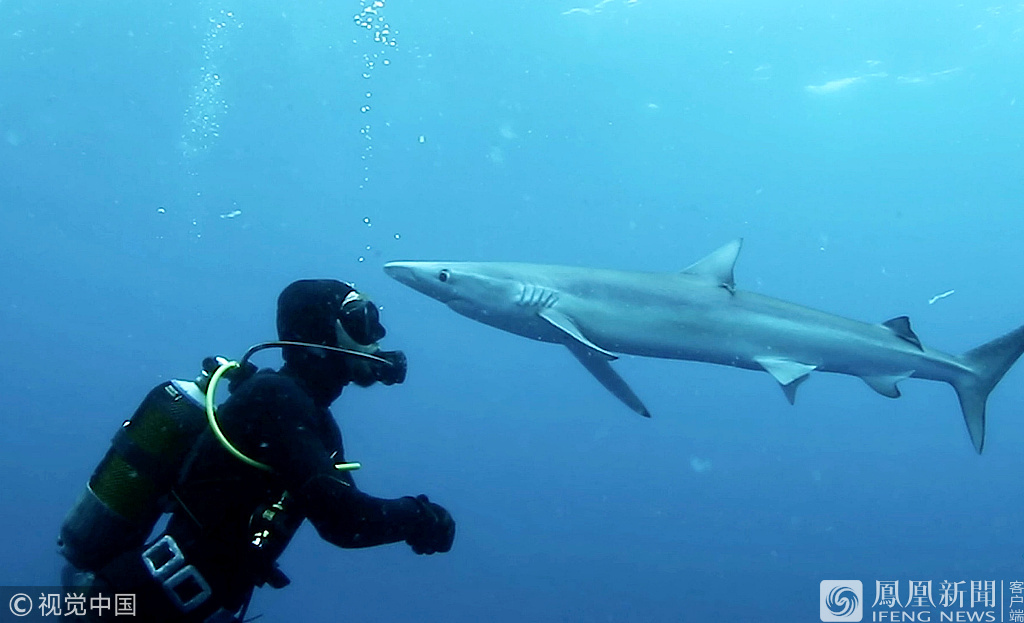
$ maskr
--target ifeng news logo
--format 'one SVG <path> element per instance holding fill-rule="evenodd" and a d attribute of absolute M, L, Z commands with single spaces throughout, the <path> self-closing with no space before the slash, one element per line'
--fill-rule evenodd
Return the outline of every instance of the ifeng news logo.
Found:
<path fill-rule="evenodd" d="M 825 580 L 820 582 L 820 617 L 822 622 L 860 622 L 863 617 L 863 589 L 862 582 L 858 580 Z"/>

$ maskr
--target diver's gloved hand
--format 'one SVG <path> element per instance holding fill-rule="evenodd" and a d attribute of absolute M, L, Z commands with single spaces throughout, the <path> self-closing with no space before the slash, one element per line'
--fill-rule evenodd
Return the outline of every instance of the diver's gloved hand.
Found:
<path fill-rule="evenodd" d="M 421 508 L 421 523 L 406 540 L 416 554 L 430 554 L 447 552 L 451 549 L 455 535 L 455 523 L 448 511 L 441 506 L 430 501 L 426 495 L 420 495 L 413 498 Z"/>

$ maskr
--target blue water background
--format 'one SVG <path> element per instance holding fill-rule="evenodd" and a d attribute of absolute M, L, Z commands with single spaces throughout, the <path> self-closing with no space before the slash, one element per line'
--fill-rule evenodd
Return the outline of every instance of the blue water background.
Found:
<path fill-rule="evenodd" d="M 206 354 L 239 355 L 251 343 L 272 338 L 275 295 L 294 278 L 330 277 L 353 281 L 384 307 L 388 346 L 406 350 L 411 369 L 405 386 L 347 390 L 335 407 L 362 489 L 382 497 L 426 493 L 453 511 L 460 532 L 450 555 L 417 558 L 404 544 L 362 551 L 335 550 L 306 526 L 282 560 L 293 586 L 258 593 L 252 608 L 268 620 L 353 621 L 816 621 L 819 580 L 1024 578 L 1021 479 L 1024 468 L 1024 369 L 1012 369 L 990 400 L 987 451 L 975 455 L 950 387 L 907 381 L 900 400 L 881 398 L 857 379 L 815 374 L 791 407 L 768 375 L 700 364 L 625 357 L 615 364 L 655 415 L 645 422 L 611 397 L 560 347 L 532 342 L 479 325 L 385 277 L 380 266 L 392 259 L 510 260 L 656 271 L 677 271 L 736 236 L 746 239 L 736 274 L 739 287 L 872 322 L 907 313 L 926 345 L 958 354 L 1024 323 L 1024 198 L 1024 5 L 965 2 L 684 2 L 660 0 L 473 2 L 389 0 L 371 30 L 355 25 L 356 2 L 51 2 L 4 0 L 0 4 L 0 434 L 0 584 L 53 584 L 61 562 L 53 546 L 59 523 L 116 430 L 149 388 L 168 378 L 190 378 Z M 387 22 L 397 46 L 373 40 Z"/>

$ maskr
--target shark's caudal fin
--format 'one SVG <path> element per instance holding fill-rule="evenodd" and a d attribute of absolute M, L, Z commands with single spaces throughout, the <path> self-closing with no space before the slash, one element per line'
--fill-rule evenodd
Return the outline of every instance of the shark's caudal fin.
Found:
<path fill-rule="evenodd" d="M 985 434 L 986 403 L 989 394 L 1024 351 L 1024 325 L 1011 332 L 965 353 L 962 357 L 964 363 L 972 369 L 975 374 L 965 376 L 952 382 L 959 398 L 967 428 L 976 451 L 980 454 L 984 448 Z"/>

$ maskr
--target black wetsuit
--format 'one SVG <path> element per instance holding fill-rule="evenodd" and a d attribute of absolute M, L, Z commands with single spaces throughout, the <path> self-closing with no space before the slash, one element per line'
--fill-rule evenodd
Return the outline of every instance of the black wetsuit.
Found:
<path fill-rule="evenodd" d="M 138 605 L 141 611 L 147 600 L 159 605 L 157 612 L 145 612 L 145 621 L 203 621 L 215 605 L 233 612 L 247 601 L 255 585 L 275 584 L 274 560 L 282 552 L 296 527 L 308 518 L 322 538 L 339 547 L 358 548 L 415 539 L 417 532 L 435 520 L 424 498 L 379 499 L 362 492 L 355 485 L 349 473 L 336 470 L 334 464 L 344 462 L 341 433 L 328 407 L 342 387 L 308 372 L 300 374 L 286 366 L 280 371 L 261 371 L 232 390 L 232 395 L 218 410 L 218 419 L 225 436 L 244 454 L 273 468 L 269 473 L 246 464 L 225 449 L 210 430 L 205 431 L 187 461 L 175 490 L 176 507 L 164 533 L 174 538 L 188 562 L 199 571 L 211 587 L 213 597 L 192 615 L 172 614 L 158 584 L 147 578 L 134 589 L 139 590 Z M 261 532 L 269 523 L 261 520 L 262 510 L 281 500 L 286 491 L 285 510 L 271 521 L 279 523 L 268 535 Z M 123 578 L 110 578 L 115 586 L 126 584 Z M 140 570 L 126 569 L 129 578 Z"/>

